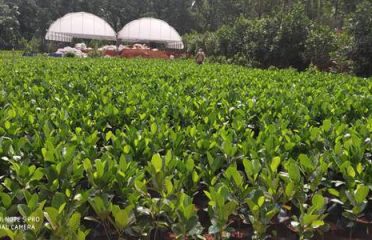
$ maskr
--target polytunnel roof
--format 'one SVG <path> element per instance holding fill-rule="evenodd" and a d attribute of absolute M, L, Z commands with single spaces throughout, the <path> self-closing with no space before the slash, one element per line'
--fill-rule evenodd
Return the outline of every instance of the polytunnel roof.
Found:
<path fill-rule="evenodd" d="M 174 28 L 164 21 L 159 19 L 153 18 L 141 18 L 130 22 L 124 26 L 122 30 L 118 34 L 118 38 L 130 42 L 139 42 L 144 41 L 148 42 L 150 41 L 157 42 L 166 43 L 168 48 L 183 49 L 184 47 L 181 36 L 178 33 Z"/>
<path fill-rule="evenodd" d="M 116 40 L 116 34 L 112 27 L 104 20 L 92 14 L 84 12 L 77 12 L 75 13 L 69 13 L 53 22 L 49 28 L 45 37 L 46 40 L 50 40 L 67 42 L 71 42 L 73 38 L 93 39 L 102 40 Z"/>

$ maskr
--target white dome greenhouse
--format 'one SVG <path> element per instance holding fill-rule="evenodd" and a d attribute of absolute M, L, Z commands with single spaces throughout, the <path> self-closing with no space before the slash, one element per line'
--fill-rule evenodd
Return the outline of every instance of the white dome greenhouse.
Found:
<path fill-rule="evenodd" d="M 92 14 L 84 12 L 78 12 L 74 13 L 69 13 L 53 22 L 49 28 L 45 37 L 46 40 L 66 42 L 71 42 L 73 38 L 89 39 L 106 40 L 116 40 L 116 34 L 112 27 L 104 20 Z"/>
<path fill-rule="evenodd" d="M 118 39 L 128 42 L 151 42 L 164 43 L 167 48 L 179 49 L 183 49 L 184 45 L 181 37 L 175 29 L 163 20 L 152 18 L 141 18 L 130 22 L 124 26 L 122 30 L 118 34 Z"/>

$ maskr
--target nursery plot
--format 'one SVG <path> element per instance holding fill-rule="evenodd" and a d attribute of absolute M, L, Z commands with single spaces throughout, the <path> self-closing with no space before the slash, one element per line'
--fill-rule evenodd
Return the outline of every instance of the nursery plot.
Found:
<path fill-rule="evenodd" d="M 217 64 L 195 65 L 190 61 L 95 59 L 10 58 L 0 59 L 0 236 L 7 236 L 11 239 L 181 239 L 196 239 L 201 236 L 210 239 L 258 239 L 283 237 L 287 239 L 318 239 L 325 233 L 327 239 L 340 239 L 344 236 L 370 239 L 370 226 L 372 219 L 372 141 L 372 80 L 349 76 L 312 72 L 299 73 L 291 70 L 260 70 Z"/>

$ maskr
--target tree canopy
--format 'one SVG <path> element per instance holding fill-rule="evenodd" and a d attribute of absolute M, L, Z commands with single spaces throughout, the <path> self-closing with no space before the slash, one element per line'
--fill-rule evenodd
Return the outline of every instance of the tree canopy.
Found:
<path fill-rule="evenodd" d="M 1 18 L 8 16 L 12 19 L 12 26 L 19 24 L 19 28 L 17 29 L 22 37 L 29 39 L 36 36 L 40 37 L 44 35 L 49 25 L 56 19 L 67 13 L 77 11 L 84 11 L 92 13 L 105 19 L 112 25 L 115 30 L 118 30 L 130 21 L 140 17 L 148 16 L 160 18 L 168 22 L 182 34 L 194 31 L 200 32 L 217 30 L 221 26 L 232 22 L 239 17 L 244 17 L 248 19 L 256 18 L 260 18 L 271 15 L 279 10 L 290 9 L 294 4 L 299 3 L 304 4 L 306 13 L 309 18 L 318 20 L 333 27 L 342 27 L 344 17 L 355 11 L 357 4 L 361 2 L 360 0 L 245 0 L 72 0 L 0 0 L 0 6 Z M 1 30 L 4 30 L 3 22 L 1 26 Z"/>
<path fill-rule="evenodd" d="M 45 47 L 44 36 L 49 26 L 52 22 L 70 12 L 84 11 L 92 13 L 104 19 L 117 31 L 130 21 L 142 17 L 155 17 L 166 21 L 188 40 L 195 43 L 199 40 L 203 43 L 203 47 L 211 49 L 206 54 L 238 59 L 238 63 L 249 63 L 254 66 L 265 67 L 273 65 L 279 67 L 293 66 L 299 68 L 307 67 L 310 62 L 316 64 L 320 63 L 328 67 L 330 61 L 336 61 L 341 69 L 350 69 L 348 61 L 354 61 L 353 72 L 370 75 L 371 63 L 372 4 L 370 0 L 0 0 L 0 49 L 22 48 L 31 39 L 33 44 Z M 341 42 L 339 46 L 329 40 Z M 335 48 L 339 48 L 339 52 L 331 53 Z"/>

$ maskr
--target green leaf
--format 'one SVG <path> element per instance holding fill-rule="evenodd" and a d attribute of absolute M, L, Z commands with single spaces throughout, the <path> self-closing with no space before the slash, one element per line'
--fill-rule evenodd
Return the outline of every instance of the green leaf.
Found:
<path fill-rule="evenodd" d="M 16 236 L 16 233 L 9 229 L 5 228 L 4 229 L 0 228 L 0 238 L 4 238 L 7 239 L 4 237 L 7 237 L 11 239 L 12 240 L 14 240 Z"/>
<path fill-rule="evenodd" d="M 146 118 L 147 114 L 146 113 L 142 113 L 141 115 L 140 113 L 140 119 L 143 120 Z"/>
<path fill-rule="evenodd" d="M 125 228 L 128 222 L 128 216 L 125 210 L 120 209 L 116 214 L 115 212 L 115 222 L 121 229 Z"/>
<path fill-rule="evenodd" d="M 97 144 L 96 143 L 98 140 L 98 132 L 96 129 L 92 134 L 87 137 L 86 141 L 89 145 L 93 146 Z"/>
<path fill-rule="evenodd" d="M 90 231 L 91 230 L 88 230 L 84 232 L 80 230 L 78 230 L 77 240 L 86 240 L 87 237 Z"/>
<path fill-rule="evenodd" d="M 316 211 L 322 210 L 323 209 L 325 204 L 325 200 L 323 196 L 319 194 L 315 194 L 312 199 L 312 208 Z"/>
<path fill-rule="evenodd" d="M 236 152 L 237 149 L 236 148 L 231 142 L 232 141 L 226 140 L 223 144 L 223 150 L 226 155 L 230 157 L 234 156 Z"/>
<path fill-rule="evenodd" d="M 35 227 L 34 231 L 35 233 L 39 233 L 43 226 L 44 222 L 44 217 L 42 209 L 39 208 L 33 212 L 30 216 L 30 219 L 34 221 L 31 221 L 27 223 Z"/>
<path fill-rule="evenodd" d="M 251 160 L 244 159 L 243 162 L 244 168 L 247 176 L 253 180 L 254 181 L 256 180 L 261 169 L 261 165 L 258 160 Z"/>
<path fill-rule="evenodd" d="M 356 169 L 359 175 L 360 174 L 363 172 L 363 165 L 360 163 L 358 163 Z"/>
<path fill-rule="evenodd" d="M 309 225 L 313 222 L 319 218 L 319 215 L 305 214 L 303 218 L 303 221 L 304 225 Z"/>
<path fill-rule="evenodd" d="M 159 154 L 155 154 L 155 156 L 154 154 L 151 160 L 152 165 L 154 168 L 156 173 L 158 173 L 162 170 L 163 162 L 163 161 L 160 155 Z"/>
<path fill-rule="evenodd" d="M 301 176 L 299 168 L 296 162 L 292 161 L 291 161 L 289 162 L 288 163 L 287 168 L 289 176 L 295 183 L 299 183 L 301 179 Z"/>
<path fill-rule="evenodd" d="M 158 127 L 156 123 L 152 123 L 151 126 L 151 132 L 153 135 L 157 133 L 158 129 Z"/>
<path fill-rule="evenodd" d="M 132 214 L 133 206 L 131 205 L 124 209 L 120 209 L 115 213 L 114 214 L 115 222 L 119 227 L 119 228 L 123 229 L 127 227 L 129 225 L 130 221 L 130 215 Z"/>
<path fill-rule="evenodd" d="M 168 166 L 170 162 L 171 162 L 173 158 L 172 151 L 170 150 L 168 150 L 165 157 L 165 165 Z"/>
<path fill-rule="evenodd" d="M 258 199 L 257 204 L 259 207 L 262 207 L 265 202 L 265 197 L 264 196 L 260 196 Z"/>
<path fill-rule="evenodd" d="M 324 221 L 320 220 L 314 220 L 316 221 L 312 222 L 311 226 L 315 229 L 320 227 L 324 225 L 325 224 Z"/>
<path fill-rule="evenodd" d="M 243 178 L 238 170 L 237 171 L 236 165 L 232 164 L 231 166 L 226 169 L 225 174 L 226 178 L 230 180 L 231 178 L 233 179 L 235 184 L 240 187 L 241 186 L 243 182 Z"/>
<path fill-rule="evenodd" d="M 197 132 L 197 130 L 195 126 L 191 127 L 193 128 L 190 128 L 190 135 L 191 137 L 195 137 Z"/>
<path fill-rule="evenodd" d="M 235 170 L 233 175 L 232 176 L 235 183 L 238 187 L 241 187 L 243 183 L 243 178 L 240 173 L 240 172 L 235 169 L 233 170 Z"/>
<path fill-rule="evenodd" d="M 311 127 L 310 130 L 310 134 L 311 134 L 310 138 L 312 141 L 316 140 L 319 136 L 321 131 L 320 129 L 315 127 Z"/>
<path fill-rule="evenodd" d="M 168 194 L 171 194 L 173 191 L 173 184 L 171 180 L 167 178 L 165 181 L 165 186 Z"/>
<path fill-rule="evenodd" d="M 323 121 L 323 125 L 322 127 L 325 132 L 328 132 L 330 129 L 332 125 L 332 123 L 330 119 L 327 119 Z"/>
<path fill-rule="evenodd" d="M 270 167 L 272 172 L 276 172 L 278 167 L 279 167 L 281 161 L 280 157 L 274 157 L 272 160 Z"/>
<path fill-rule="evenodd" d="M 184 216 L 186 220 L 190 220 L 192 216 L 193 217 L 195 213 L 195 208 L 193 204 L 191 204 L 184 207 Z"/>
<path fill-rule="evenodd" d="M 95 172 L 97 178 L 99 179 L 103 177 L 105 172 L 106 161 L 102 161 L 101 159 L 97 159 L 96 161 L 95 159 L 96 172 L 96 174 Z"/>
<path fill-rule="evenodd" d="M 198 183 L 200 179 L 200 177 L 196 171 L 194 170 L 192 173 L 192 179 L 194 183 Z"/>
<path fill-rule="evenodd" d="M 123 151 L 125 154 L 129 154 L 131 149 L 132 148 L 128 145 L 126 145 L 123 147 Z"/>
<path fill-rule="evenodd" d="M 192 172 L 194 168 L 195 164 L 193 159 L 192 158 L 188 158 L 186 162 L 186 167 L 188 172 Z"/>
<path fill-rule="evenodd" d="M 347 168 L 347 172 L 348 176 L 352 177 L 353 179 L 356 175 L 354 168 L 352 166 L 348 166 Z"/>
<path fill-rule="evenodd" d="M 105 140 L 108 141 L 114 136 L 112 132 L 113 131 L 110 131 L 106 133 Z"/>
<path fill-rule="evenodd" d="M 0 192 L 0 197 L 4 207 L 7 209 L 8 208 L 11 206 L 12 201 L 11 197 L 7 194 L 3 192 Z"/>
<path fill-rule="evenodd" d="M 30 180 L 31 181 L 40 181 L 44 176 L 43 168 L 37 168 L 33 174 Z"/>
<path fill-rule="evenodd" d="M 35 209 L 37 206 L 37 204 L 39 200 L 39 198 L 37 194 L 34 194 L 28 199 L 27 204 L 30 209 Z"/>
<path fill-rule="evenodd" d="M 223 210 L 224 212 L 224 218 L 227 220 L 229 217 L 235 210 L 237 206 L 237 204 L 235 202 L 231 201 L 229 202 L 228 202 L 225 206 Z"/>
<path fill-rule="evenodd" d="M 8 121 L 5 121 L 5 125 L 4 123 L 5 129 L 9 130 L 7 129 L 10 129 L 11 125 L 12 124 Z"/>
<path fill-rule="evenodd" d="M 28 217 L 30 214 L 31 213 L 29 207 L 24 204 L 18 204 L 17 207 L 18 212 L 20 213 L 22 217 Z"/>
<path fill-rule="evenodd" d="M 265 214 L 266 218 L 271 220 L 279 211 L 279 209 L 277 208 L 275 208 Z"/>
<path fill-rule="evenodd" d="M 28 119 L 31 124 L 35 123 L 34 122 L 34 118 L 33 115 L 29 114 L 31 115 L 28 115 Z"/>
<path fill-rule="evenodd" d="M 217 157 L 211 156 L 213 155 L 209 152 L 207 152 L 207 158 L 209 166 L 209 167 L 213 173 L 217 171 L 217 170 L 222 167 L 221 166 L 223 163 L 221 159 Z"/>
<path fill-rule="evenodd" d="M 330 194 L 336 197 L 339 197 L 340 195 L 339 191 L 337 191 L 337 190 L 333 188 L 329 188 L 328 191 Z"/>
<path fill-rule="evenodd" d="M 68 222 L 68 226 L 71 230 L 76 231 L 79 227 L 80 226 L 81 214 L 77 212 L 75 212 L 71 217 Z"/>
<path fill-rule="evenodd" d="M 360 183 L 357 187 L 357 188 L 354 193 L 355 197 L 355 201 L 359 204 L 360 204 L 367 200 L 366 199 L 368 195 L 369 191 L 369 187 L 361 184 Z"/>
<path fill-rule="evenodd" d="M 138 179 L 136 179 L 134 183 L 134 185 L 137 191 L 142 193 L 147 192 L 146 185 L 146 183 L 142 181 L 141 181 Z"/>
<path fill-rule="evenodd" d="M 291 181 L 286 185 L 285 190 L 286 195 L 288 198 L 292 198 L 294 196 L 295 192 L 295 186 L 294 182 Z"/>
<path fill-rule="evenodd" d="M 53 162 L 54 164 L 55 160 L 54 155 L 54 151 L 52 149 L 42 148 L 42 154 L 44 158 L 44 160 L 48 162 Z"/>
<path fill-rule="evenodd" d="M 123 172 L 125 172 L 127 168 L 128 165 L 127 160 L 126 160 L 124 155 L 123 154 L 120 158 L 119 163 L 119 169 Z"/>
<path fill-rule="evenodd" d="M 254 210 L 255 211 L 257 212 L 259 208 L 257 204 L 252 201 L 252 199 L 248 199 L 250 198 L 246 199 L 245 201 L 247 204 L 250 210 L 250 212 L 251 210 L 253 214 L 255 214 Z"/>
<path fill-rule="evenodd" d="M 93 198 L 95 199 L 89 200 L 90 205 L 91 205 L 98 216 L 102 217 L 106 216 L 105 215 L 109 210 L 106 206 L 105 202 L 101 197 L 97 196 Z"/>
<path fill-rule="evenodd" d="M 63 193 L 57 192 L 56 192 L 53 197 L 52 202 L 52 207 L 53 207 L 57 209 L 59 209 L 65 202 L 66 204 L 66 197 Z"/>
<path fill-rule="evenodd" d="M 11 119 L 15 118 L 17 115 L 16 111 L 13 109 L 9 109 L 8 112 L 8 117 Z"/>
<path fill-rule="evenodd" d="M 310 171 L 314 169 L 314 165 L 312 161 L 310 160 L 308 156 L 304 154 L 300 154 L 299 156 L 299 160 L 301 164 L 301 166 L 303 166 L 306 170 L 310 170 Z"/>
<path fill-rule="evenodd" d="M 58 216 L 59 214 L 57 209 L 50 207 L 46 207 L 45 210 L 44 215 L 47 220 L 50 224 L 52 226 L 53 230 L 56 230 L 58 226 Z"/>
<path fill-rule="evenodd" d="M 88 172 L 89 171 L 91 171 L 92 167 L 91 161 L 90 160 L 86 158 L 83 162 L 83 164 L 84 170 Z"/>

